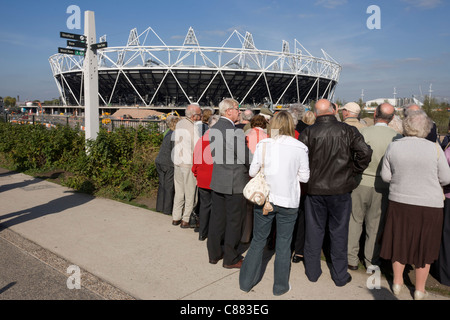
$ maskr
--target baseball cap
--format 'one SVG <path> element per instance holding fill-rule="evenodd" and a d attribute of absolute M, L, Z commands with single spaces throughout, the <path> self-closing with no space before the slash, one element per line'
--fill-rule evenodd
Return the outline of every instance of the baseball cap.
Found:
<path fill-rule="evenodd" d="M 360 106 L 356 103 L 354 102 L 350 102 L 346 104 L 340 109 L 344 110 L 344 109 L 350 112 L 358 114 L 361 110 Z"/>

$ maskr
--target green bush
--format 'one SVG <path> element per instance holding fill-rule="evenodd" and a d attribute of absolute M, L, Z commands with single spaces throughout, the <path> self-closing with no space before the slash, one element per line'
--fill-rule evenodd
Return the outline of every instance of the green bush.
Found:
<path fill-rule="evenodd" d="M 67 127 L 59 126 L 55 128 L 49 129 L 42 125 L 20 125 L 8 123 L 0 123 L 0 134 L 2 138 L 0 142 L 0 152 L 5 154 L 13 169 L 20 171 L 39 169 L 48 169 L 58 164 L 59 161 L 64 158 L 72 158 L 74 153 L 82 147 L 82 143 L 83 137 L 77 132 Z"/>
<path fill-rule="evenodd" d="M 153 127 L 139 127 L 138 129 L 121 127 L 113 132 L 109 132 L 102 128 L 96 140 L 86 142 L 84 132 L 78 129 L 72 129 L 67 126 L 60 126 L 49 129 L 41 125 L 21 125 L 9 123 L 0 123 L 0 152 L 7 168 L 18 171 L 40 171 L 61 169 L 68 173 L 62 180 L 65 185 L 74 189 L 84 192 L 94 194 L 98 193 L 122 200 L 130 200 L 153 190 L 157 185 L 157 177 L 154 161 L 162 141 L 162 135 Z"/>

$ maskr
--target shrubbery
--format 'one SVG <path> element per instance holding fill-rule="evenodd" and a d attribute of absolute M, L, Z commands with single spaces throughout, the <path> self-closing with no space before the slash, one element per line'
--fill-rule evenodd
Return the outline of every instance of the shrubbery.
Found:
<path fill-rule="evenodd" d="M 139 127 L 138 129 L 122 127 L 113 132 L 108 132 L 102 128 L 96 140 L 85 142 L 84 132 L 64 126 L 49 129 L 42 125 L 20 125 L 8 123 L 0 123 L 0 150 L 2 165 L 12 170 L 24 172 L 43 172 L 53 170 L 62 170 L 66 172 L 62 180 L 63 184 L 79 191 L 106 196 L 122 200 L 129 200 L 148 193 L 157 187 L 157 175 L 154 160 L 158 152 L 162 140 L 162 136 L 155 127 Z"/>

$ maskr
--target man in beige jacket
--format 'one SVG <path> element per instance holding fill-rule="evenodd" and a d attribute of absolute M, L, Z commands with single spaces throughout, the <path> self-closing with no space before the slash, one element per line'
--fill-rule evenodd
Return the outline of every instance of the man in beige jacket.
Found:
<path fill-rule="evenodd" d="M 361 122 L 359 118 L 359 113 L 360 115 L 361 110 L 360 106 L 356 103 L 354 102 L 350 102 L 346 104 L 341 108 L 343 117 L 343 122 L 356 127 L 357 129 L 361 129 L 362 128 L 367 126 Z"/>
<path fill-rule="evenodd" d="M 193 162 L 193 153 L 195 144 L 200 136 L 195 127 L 195 122 L 201 120 L 201 108 L 197 105 L 189 105 L 185 112 L 185 118 L 181 120 L 177 123 L 176 128 L 172 136 L 175 142 L 175 145 L 172 153 L 172 157 L 174 164 L 174 184 L 175 190 L 174 203 L 172 213 L 173 220 L 172 225 L 180 225 L 181 228 L 189 228 L 189 218 L 196 204 L 197 194 L 197 181 L 191 170 Z"/>

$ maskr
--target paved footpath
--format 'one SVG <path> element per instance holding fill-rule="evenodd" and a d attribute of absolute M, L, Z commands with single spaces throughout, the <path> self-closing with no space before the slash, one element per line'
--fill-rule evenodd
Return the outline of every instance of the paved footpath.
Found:
<path fill-rule="evenodd" d="M 224 269 L 221 264 L 213 265 L 208 263 L 206 243 L 198 240 L 198 234 L 191 229 L 182 229 L 171 225 L 171 217 L 155 212 L 114 201 L 78 193 L 48 181 L 0 169 L 0 236 L 22 248 L 64 273 L 70 265 L 77 265 L 82 271 L 81 285 L 94 287 L 105 299 L 175 300 L 245 300 L 412 300 L 413 289 L 406 290 L 397 298 L 391 293 L 390 284 L 380 276 L 379 288 L 368 289 L 367 281 L 376 277 L 360 270 L 351 272 L 353 280 L 344 287 L 336 287 L 330 277 L 328 266 L 322 261 L 323 274 L 315 284 L 307 281 L 302 263 L 292 265 L 290 281 L 293 290 L 282 296 L 272 296 L 274 256 L 269 253 L 263 280 L 248 293 L 241 291 L 238 285 L 239 269 Z M 449 300 L 449 298 L 431 293 L 430 300 Z"/>

